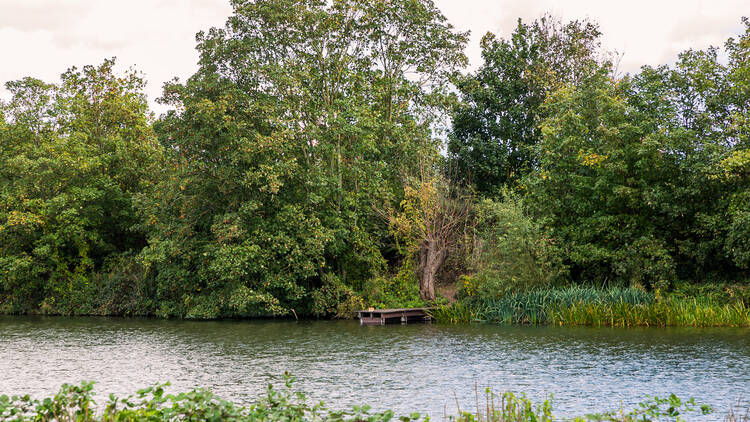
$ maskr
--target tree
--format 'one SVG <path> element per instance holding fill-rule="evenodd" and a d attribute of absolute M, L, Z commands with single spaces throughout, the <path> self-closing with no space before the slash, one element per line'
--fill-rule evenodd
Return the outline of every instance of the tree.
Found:
<path fill-rule="evenodd" d="M 153 222 L 152 235 L 144 257 L 157 276 L 161 295 L 172 303 L 164 312 L 197 316 L 279 314 L 305 310 L 311 294 L 325 282 L 354 286 L 384 270 L 385 261 L 380 251 L 388 235 L 386 227 L 373 218 L 379 205 L 401 199 L 403 180 L 413 173 L 419 157 L 437 157 L 437 141 L 432 138 L 430 128 L 445 108 L 449 75 L 466 62 L 462 50 L 467 35 L 455 32 L 429 0 L 362 1 L 260 0 L 233 2 L 234 13 L 225 26 L 197 35 L 201 69 L 185 83 L 168 84 L 163 101 L 176 107 L 156 125 L 161 141 L 174 156 L 175 177 L 162 183 L 159 194 L 145 209 L 146 220 Z"/>
<path fill-rule="evenodd" d="M 539 164 L 537 170 L 525 179 L 534 213 L 549 225 L 565 252 L 573 279 L 580 282 L 614 283 L 664 287 L 678 279 L 697 281 L 718 278 L 729 279 L 746 277 L 742 270 L 747 256 L 746 233 L 747 185 L 743 179 L 745 150 L 742 122 L 747 113 L 746 73 L 742 76 L 741 42 L 727 42 L 730 65 L 721 64 L 717 48 L 683 52 L 674 66 L 646 67 L 634 77 L 614 78 L 603 72 L 579 87 L 571 85 L 557 91 L 546 103 L 542 140 L 538 147 Z"/>
<path fill-rule="evenodd" d="M 725 98 L 729 98 L 729 118 L 727 127 L 731 149 L 719 163 L 719 174 L 723 175 L 726 184 L 734 187 L 730 196 L 729 205 L 726 221 L 730 222 L 724 246 L 724 251 L 740 269 L 750 270 L 750 21 L 746 16 L 743 20 L 745 32 L 737 39 L 731 38 L 724 44 L 729 57 L 728 76 L 730 87 Z"/>
<path fill-rule="evenodd" d="M 69 313 L 83 305 L 91 274 L 102 269 L 111 257 L 140 250 L 146 242 L 144 233 L 133 228 L 139 220 L 134 206 L 134 197 L 147 190 L 149 184 L 158 178 L 160 151 L 151 130 L 146 100 L 143 90 L 145 83 L 138 73 L 132 70 L 119 77 L 113 70 L 115 63 L 114 58 L 96 66 L 86 66 L 81 69 L 72 68 L 63 74 L 59 86 L 31 78 L 10 82 L 6 85 L 12 94 L 10 101 L 2 106 L 4 118 L 0 149 L 0 271 L 3 275 L 0 284 L 0 309 L 10 312 L 32 311 L 40 307 L 43 311 Z"/>
<path fill-rule="evenodd" d="M 419 179 L 405 186 L 405 196 L 397 211 L 388 215 L 392 233 L 403 242 L 402 252 L 405 256 L 407 265 L 413 263 L 412 259 L 416 258 L 417 275 L 419 282 L 420 299 L 427 301 L 435 300 L 435 284 L 436 276 L 448 257 L 464 239 L 471 215 L 472 199 L 457 186 L 451 183 L 446 176 L 439 172 L 434 172 L 427 168 L 423 168 Z"/>
<path fill-rule="evenodd" d="M 529 203 L 534 212 L 551 226 L 552 234 L 561 243 L 574 280 L 583 282 L 652 285 L 664 286 L 673 279 L 674 261 L 658 227 L 663 220 L 652 198 L 666 180 L 672 180 L 678 173 L 676 163 L 661 153 L 666 141 L 659 133 L 650 133 L 647 122 L 625 101 L 629 82 L 612 80 L 605 73 L 582 87 L 570 87 L 559 90 L 547 105 L 549 118 L 543 123 L 543 138 L 539 146 L 539 171 L 526 179 L 530 194 Z"/>
<path fill-rule="evenodd" d="M 537 159 L 535 147 L 541 139 L 541 123 L 544 117 L 542 105 L 554 91 L 568 84 L 578 86 L 608 63 L 600 50 L 600 32 L 597 24 L 585 21 L 573 21 L 565 24 L 550 16 L 546 16 L 527 25 L 519 19 L 517 27 L 509 39 L 498 39 L 493 33 L 486 33 L 481 42 L 484 63 L 476 73 L 459 78 L 457 85 L 464 102 L 453 111 L 453 125 L 448 144 L 448 152 L 463 178 L 471 178 L 480 194 L 498 194 L 506 184 L 512 187 L 535 166 Z"/>

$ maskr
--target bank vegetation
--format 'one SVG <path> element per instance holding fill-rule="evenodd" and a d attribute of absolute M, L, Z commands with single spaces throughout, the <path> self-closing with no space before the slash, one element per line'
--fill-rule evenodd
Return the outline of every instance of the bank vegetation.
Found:
<path fill-rule="evenodd" d="M 350 317 L 356 308 L 458 304 L 440 311 L 468 314 L 445 319 L 609 325 L 748 325 L 750 266 L 750 21 L 742 19 L 744 31 L 717 47 L 682 52 L 676 62 L 623 75 L 617 68 L 618 54 L 602 49 L 599 25 L 586 20 L 565 22 L 549 15 L 518 24 L 509 37 L 487 33 L 481 43 L 483 64 L 465 74 L 468 34 L 455 30 L 430 0 L 359 1 L 235 0 L 225 26 L 198 33 L 199 70 L 187 80 L 168 82 L 159 101 L 171 110 L 157 118 L 148 108 L 144 77 L 134 69 L 119 72 L 115 59 L 65 71 L 56 83 L 27 78 L 5 84 L 12 97 L 0 104 L 0 312 L 9 314 L 136 315 L 188 318 L 257 317 Z"/>

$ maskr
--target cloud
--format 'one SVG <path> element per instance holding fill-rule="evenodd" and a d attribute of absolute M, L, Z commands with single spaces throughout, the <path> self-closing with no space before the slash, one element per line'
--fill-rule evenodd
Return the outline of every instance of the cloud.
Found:
<path fill-rule="evenodd" d="M 32 0 L 0 0 L 0 9 L 4 13 L 0 13 L 0 28 L 9 28 L 21 31 L 57 31 L 69 29 L 74 21 L 87 13 L 89 6 L 86 1 L 80 0 L 56 1 Z"/>
<path fill-rule="evenodd" d="M 147 92 L 157 112 L 164 109 L 152 101 L 161 94 L 161 85 L 175 76 L 185 79 L 196 70 L 195 33 L 213 26 L 222 26 L 232 10 L 229 0 L 0 0 L 0 44 L 3 50 L 3 61 L 0 67 L 0 83 L 28 75 L 53 82 L 67 67 L 101 63 L 104 58 L 116 56 L 123 69 L 132 65 L 144 72 L 149 82 Z M 673 61 L 679 52 L 689 47 L 702 49 L 710 45 L 722 45 L 727 38 L 741 32 L 740 15 L 747 7 L 747 0 L 632 0 L 627 5 L 595 0 L 435 0 L 437 6 L 460 31 L 471 30 L 471 39 L 466 51 L 473 70 L 481 64 L 480 39 L 488 30 L 505 37 L 511 34 L 519 17 L 529 22 L 547 12 L 566 20 L 588 18 L 600 23 L 605 48 L 625 53 L 619 68 L 624 72 L 636 72 L 643 64 L 656 65 Z"/>
<path fill-rule="evenodd" d="M 162 84 L 176 76 L 185 79 L 196 70 L 195 33 L 213 26 L 222 26 L 232 10 L 227 0 L 0 0 L 0 45 L 3 51 L 3 60 L 0 69 L 0 98 L 7 97 L 7 92 L 3 88 L 5 82 L 31 76 L 48 81 L 57 81 L 60 74 L 70 67 L 101 63 L 103 59 L 116 56 L 120 71 L 132 66 L 144 73 L 148 81 L 147 94 L 156 111 L 164 110 L 153 101 L 161 95 Z"/>

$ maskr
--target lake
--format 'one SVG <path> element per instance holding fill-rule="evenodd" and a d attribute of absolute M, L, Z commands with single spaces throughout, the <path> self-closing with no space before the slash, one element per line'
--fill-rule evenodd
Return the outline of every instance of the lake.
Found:
<path fill-rule="evenodd" d="M 365 327 L 354 321 L 314 321 L 292 322 L 266 321 L 183 321 L 140 319 L 40 317 L 0 317 L 0 394 L 30 394 L 37 397 L 53 394 L 62 383 L 77 383 L 83 380 L 94 380 L 101 403 L 110 392 L 123 396 L 154 383 L 171 381 L 171 393 L 206 386 L 222 398 L 248 403 L 261 395 L 269 382 L 279 386 L 285 370 L 297 376 L 296 388 L 336 409 L 358 404 L 370 404 L 376 409 L 393 408 L 399 415 L 415 411 L 428 412 L 437 420 L 456 411 L 456 400 L 465 411 L 476 408 L 475 387 L 523 392 L 537 402 L 553 393 L 555 414 L 565 416 L 631 407 L 648 394 L 663 396 L 673 392 L 683 398 L 692 397 L 723 411 L 740 398 L 750 399 L 750 330 L 742 329 L 540 327 L 518 326 L 413 324 Z M 701 420 L 721 420 L 721 413 Z"/>

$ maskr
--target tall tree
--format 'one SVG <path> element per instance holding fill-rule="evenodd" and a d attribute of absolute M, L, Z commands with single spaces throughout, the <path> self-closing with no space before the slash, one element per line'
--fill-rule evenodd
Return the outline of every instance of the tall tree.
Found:
<path fill-rule="evenodd" d="M 449 138 L 448 153 L 455 162 L 460 176 L 473 182 L 480 193 L 497 194 L 503 186 L 513 185 L 533 168 L 537 160 L 535 147 L 541 139 L 541 123 L 544 117 L 542 105 L 551 93 L 568 84 L 579 85 L 607 63 L 600 49 L 600 32 L 597 24 L 586 21 L 575 21 L 564 23 L 551 16 L 545 16 L 529 24 L 520 21 L 509 39 L 500 38 L 488 32 L 481 41 L 483 63 L 479 70 L 459 79 L 458 86 L 464 102 L 453 111 L 453 128 Z"/>
<path fill-rule="evenodd" d="M 7 83 L 12 96 L 9 102 L 2 105 L 5 120 L 0 139 L 0 271 L 0 309 L 13 312 L 40 309 L 51 312 L 71 312 L 82 303 L 76 299 L 85 294 L 91 272 L 100 270 L 107 259 L 118 254 L 137 251 L 145 245 L 144 233 L 133 229 L 138 220 L 133 197 L 145 191 L 158 174 L 159 149 L 150 127 L 150 116 L 143 90 L 145 83 L 138 73 L 131 71 L 121 76 L 114 73 L 114 58 L 96 66 L 86 66 L 81 69 L 72 68 L 62 75 L 60 84 L 50 84 L 31 78 Z"/>
<path fill-rule="evenodd" d="M 698 281 L 720 278 L 728 279 L 746 277 L 747 260 L 747 195 L 745 126 L 748 106 L 746 61 L 741 58 L 747 52 L 747 31 L 740 41 L 730 40 L 726 45 L 730 63 L 722 65 L 717 48 L 683 52 L 673 66 L 644 67 L 638 75 L 618 79 L 602 74 L 580 86 L 571 85 L 556 92 L 544 106 L 547 119 L 542 123 L 543 134 L 538 151 L 539 161 L 538 170 L 525 179 L 535 211 L 549 225 L 565 250 L 574 280 L 586 282 L 637 284 L 664 287 L 676 279 Z"/>
<path fill-rule="evenodd" d="M 388 230 L 373 217 L 376 208 L 403 196 L 402 181 L 413 171 L 420 156 L 437 157 L 437 147 L 429 129 L 447 101 L 448 76 L 467 61 L 462 51 L 467 35 L 455 32 L 429 0 L 396 0 L 372 2 L 361 0 L 271 0 L 235 1 L 227 26 L 199 34 L 200 70 L 184 84 L 172 83 L 166 87 L 164 101 L 177 107 L 156 125 L 162 141 L 175 157 L 176 179 L 163 182 L 162 192 L 147 211 L 155 229 L 144 256 L 158 275 L 160 290 L 175 303 L 170 312 L 199 316 L 267 314 L 283 314 L 307 306 L 309 294 L 324 281 L 354 285 L 384 269 L 380 248 Z"/>
<path fill-rule="evenodd" d="M 730 197 L 727 219 L 730 223 L 724 246 L 724 251 L 740 269 L 750 270 L 750 20 L 746 16 L 743 20 L 745 32 L 738 37 L 729 39 L 725 45 L 729 57 L 728 70 L 728 77 L 730 88 L 726 97 L 729 101 L 728 133 L 731 150 L 719 164 L 719 173 L 723 173 L 727 183 L 735 187 Z"/>

